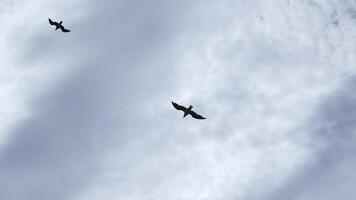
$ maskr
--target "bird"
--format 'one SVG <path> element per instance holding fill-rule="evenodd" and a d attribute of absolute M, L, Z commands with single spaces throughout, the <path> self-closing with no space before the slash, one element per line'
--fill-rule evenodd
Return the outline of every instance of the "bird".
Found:
<path fill-rule="evenodd" d="M 50 26 L 51 25 L 57 26 L 56 27 L 56 29 L 54 30 L 61 29 L 63 33 L 64 32 L 70 32 L 70 30 L 64 28 L 63 24 L 62 26 L 62 21 L 58 22 L 60 23 L 50 20 L 52 19 L 48 18 Z"/>
<path fill-rule="evenodd" d="M 200 115 L 193 111 L 192 110 L 193 106 L 191 105 L 187 108 L 172 101 L 172 104 L 175 109 L 180 110 L 184 112 L 184 114 L 183 118 L 185 118 L 189 113 L 193 118 L 198 119 L 206 119 L 206 118 Z"/>

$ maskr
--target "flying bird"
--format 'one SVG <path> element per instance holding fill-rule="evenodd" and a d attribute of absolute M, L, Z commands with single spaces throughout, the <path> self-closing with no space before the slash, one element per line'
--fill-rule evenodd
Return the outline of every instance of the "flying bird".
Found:
<path fill-rule="evenodd" d="M 64 28 L 63 24 L 62 26 L 62 21 L 58 22 L 60 23 L 52 21 L 50 18 L 48 18 L 50 26 L 51 25 L 57 26 L 56 27 L 56 29 L 54 30 L 61 29 L 63 33 L 64 32 L 70 32 L 70 30 Z"/>
<path fill-rule="evenodd" d="M 187 108 L 176 103 L 172 101 L 172 104 L 175 109 L 180 110 L 184 112 L 184 114 L 183 118 L 187 116 L 189 113 L 193 118 L 198 119 L 206 119 L 206 118 L 200 115 L 193 111 L 192 110 L 193 106 L 191 105 Z"/>

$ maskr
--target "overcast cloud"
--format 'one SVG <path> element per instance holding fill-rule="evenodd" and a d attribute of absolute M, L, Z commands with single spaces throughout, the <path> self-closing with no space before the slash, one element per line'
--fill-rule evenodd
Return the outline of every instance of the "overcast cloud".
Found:
<path fill-rule="evenodd" d="M 107 200 L 111 199 L 186 200 L 269 200 L 354 199 L 356 182 L 355 139 L 355 61 L 356 3 L 350 0 L 247 1 L 243 0 L 201 1 L 165 1 L 111 0 L 105 1 L 1 0 L 0 5 L 1 26 L 0 35 L 0 103 L 0 199 L 13 200 Z M 172 100 L 187 105 L 191 104 L 200 113 L 209 119 L 202 121 L 182 117 L 170 104 Z M 72 32 L 63 34 L 49 26 L 47 17 L 63 22 Z"/>

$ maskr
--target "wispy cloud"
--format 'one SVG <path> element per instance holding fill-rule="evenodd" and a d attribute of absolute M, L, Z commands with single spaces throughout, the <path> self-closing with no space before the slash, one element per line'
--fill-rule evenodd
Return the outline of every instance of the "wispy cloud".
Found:
<path fill-rule="evenodd" d="M 335 4 L 331 0 L 326 3 L 319 1 L 268 2 L 262 1 L 209 1 L 201 2 L 149 1 L 63 2 L 59 4 L 49 0 L 43 3 L 14 5 L 16 17 L 22 8 L 32 20 L 28 23 L 26 17 L 8 23 L 2 47 L 10 47 L 11 52 L 2 63 L 11 74 L 0 81 L 15 89 L 2 91 L 1 100 L 18 109 L 2 109 L 1 113 L 12 114 L 13 126 L 3 133 L 8 136 L 0 152 L 0 199 L 79 199 L 191 199 L 228 200 L 240 198 L 247 199 L 274 199 L 319 197 L 319 190 L 334 186 L 323 184 L 329 170 L 336 181 L 343 182 L 341 170 L 346 170 L 353 177 L 351 169 L 353 162 L 349 155 L 352 147 L 352 99 L 341 88 L 352 89 L 352 82 L 345 82 L 354 71 L 352 67 L 354 63 L 352 43 L 353 18 L 350 14 L 351 1 Z M 192 105 L 209 119 L 203 122 L 184 118 L 170 107 L 170 100 Z M 48 17 L 63 21 L 73 31 L 69 34 L 52 31 L 47 22 Z M 339 161 L 345 165 L 326 164 Z M 316 171 L 320 172 L 317 178 L 311 179 Z M 19 120 L 19 115 L 26 115 L 27 119 Z M 348 197 L 352 197 L 352 190 L 347 190 Z M 338 19 L 339 25 L 329 25 Z M 311 189 L 303 184 L 316 186 Z M 10 82 L 11 77 L 19 82 Z M 16 32 L 22 28 L 27 31 Z"/>

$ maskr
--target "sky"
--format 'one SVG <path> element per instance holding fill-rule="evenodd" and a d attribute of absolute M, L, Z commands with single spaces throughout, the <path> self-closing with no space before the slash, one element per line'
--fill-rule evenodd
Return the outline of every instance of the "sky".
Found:
<path fill-rule="evenodd" d="M 356 1 L 352 0 L 207 0 L 203 1 L 143 0 L 70 1 L 38 0 L 0 0 L 0 83 L 0 200 L 110 200 L 114 199 L 139 200 L 315 200 L 356 199 L 356 165 L 356 124 L 356 76 L 356 46 Z M 183 114 L 172 107 L 171 100 L 187 106 L 194 105 L 193 109 L 208 119 L 195 121 L 189 116 L 183 119 Z M 56 31 L 48 23 L 48 18 L 62 22 L 71 33 Z"/>

